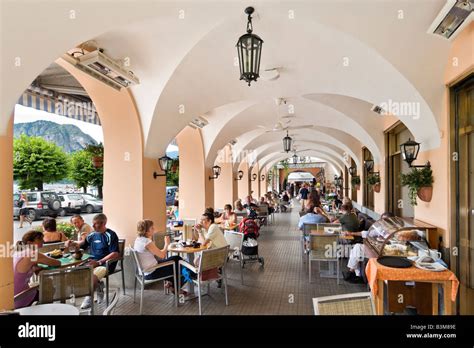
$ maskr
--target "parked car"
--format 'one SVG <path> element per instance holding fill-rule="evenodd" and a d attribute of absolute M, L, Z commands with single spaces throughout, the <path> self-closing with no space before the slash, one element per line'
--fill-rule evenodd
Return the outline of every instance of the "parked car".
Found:
<path fill-rule="evenodd" d="M 26 193 L 28 203 L 26 207 L 30 219 L 35 220 L 39 219 L 44 216 L 50 216 L 54 217 L 59 215 L 62 208 L 60 199 L 56 193 L 51 191 L 34 191 Z M 20 193 L 13 194 L 13 206 L 14 204 L 13 214 L 14 218 L 19 216 L 20 209 L 18 206 L 18 202 L 20 198 Z"/>
<path fill-rule="evenodd" d="M 66 194 L 59 194 L 58 196 L 61 202 L 61 206 L 62 208 L 59 214 L 60 216 L 64 216 L 69 213 L 81 213 L 83 209 L 86 205 L 86 201 L 85 200 L 82 196 L 81 194 L 77 194 L 70 193 Z"/>
<path fill-rule="evenodd" d="M 177 186 L 167 186 L 166 189 L 166 205 L 169 206 L 173 205 L 175 198 L 176 190 L 177 192 L 178 188 Z"/>
<path fill-rule="evenodd" d="M 82 206 L 82 211 L 84 211 L 88 213 L 101 212 L 103 211 L 103 201 L 100 199 L 90 194 L 88 194 L 82 193 L 84 194 L 80 194 L 83 198 L 85 201 L 83 208 Z"/>

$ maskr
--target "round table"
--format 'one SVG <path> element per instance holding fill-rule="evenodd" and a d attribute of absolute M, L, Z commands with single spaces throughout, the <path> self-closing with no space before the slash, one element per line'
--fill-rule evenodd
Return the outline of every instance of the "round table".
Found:
<path fill-rule="evenodd" d="M 20 313 L 20 315 L 79 315 L 79 309 L 73 306 L 68 304 L 56 303 L 50 304 L 41 304 L 23 308 L 17 309 L 14 311 Z"/>

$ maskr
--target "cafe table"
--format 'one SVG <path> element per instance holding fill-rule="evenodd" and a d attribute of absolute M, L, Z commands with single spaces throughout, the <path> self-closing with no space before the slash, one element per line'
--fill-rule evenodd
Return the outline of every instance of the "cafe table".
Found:
<path fill-rule="evenodd" d="M 189 264 L 194 265 L 195 254 L 207 249 L 208 247 L 201 244 L 200 246 L 196 248 L 192 247 L 184 247 L 179 243 L 171 243 L 168 247 L 168 251 L 173 253 L 182 254 L 186 255 L 187 261 Z M 195 292 L 194 283 L 189 281 L 190 296 L 185 299 L 188 300 L 192 299 L 196 297 Z"/>
<path fill-rule="evenodd" d="M 21 315 L 68 315 L 70 316 L 79 315 L 79 309 L 69 304 L 55 303 L 48 304 L 40 304 L 22 308 L 14 310 Z"/>
<path fill-rule="evenodd" d="M 371 291 L 375 300 L 376 313 L 379 315 L 384 315 L 384 281 L 406 281 L 432 283 L 432 315 L 438 315 L 438 287 L 440 284 L 443 288 L 444 315 L 453 315 L 453 302 L 455 302 L 459 285 L 459 281 L 452 271 L 448 270 L 437 272 L 423 270 L 413 266 L 409 268 L 397 268 L 387 267 L 378 263 L 376 258 L 370 258 L 365 271 Z"/>
<path fill-rule="evenodd" d="M 227 226 L 223 225 L 219 225 L 219 227 L 223 230 L 232 231 L 237 229 L 238 225 L 239 224 L 232 224 Z"/>
<path fill-rule="evenodd" d="M 75 260 L 70 253 L 65 253 L 64 256 L 58 259 L 61 263 L 62 264 L 58 267 L 48 266 L 43 264 L 39 264 L 39 266 L 45 269 L 65 268 L 75 266 L 83 262 L 91 257 L 91 255 L 86 253 L 83 253 L 83 257 L 79 260 Z"/>

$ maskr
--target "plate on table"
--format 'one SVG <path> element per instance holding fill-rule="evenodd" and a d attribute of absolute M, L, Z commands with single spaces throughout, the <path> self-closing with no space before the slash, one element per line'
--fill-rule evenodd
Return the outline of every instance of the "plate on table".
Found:
<path fill-rule="evenodd" d="M 377 262 L 387 267 L 398 268 L 408 268 L 412 266 L 412 261 L 411 261 L 404 257 L 390 256 L 382 256 L 377 259 Z"/>
<path fill-rule="evenodd" d="M 441 272 L 447 269 L 447 268 L 437 262 L 415 262 L 415 266 L 420 269 L 430 271 L 437 272 Z"/>

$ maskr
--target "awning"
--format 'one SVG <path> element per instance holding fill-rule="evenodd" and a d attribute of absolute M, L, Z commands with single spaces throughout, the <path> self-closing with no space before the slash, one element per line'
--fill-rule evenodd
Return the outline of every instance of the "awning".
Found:
<path fill-rule="evenodd" d="M 302 181 L 311 182 L 315 178 L 311 173 L 305 172 L 293 172 L 289 174 L 288 177 L 287 181 Z"/>
<path fill-rule="evenodd" d="M 58 93 L 52 93 L 51 91 L 37 87 L 29 87 L 18 100 L 18 104 L 24 106 L 70 118 L 81 121 L 97 125 L 101 124 L 97 113 L 95 107 L 91 101 L 87 101 L 64 94 Z"/>

